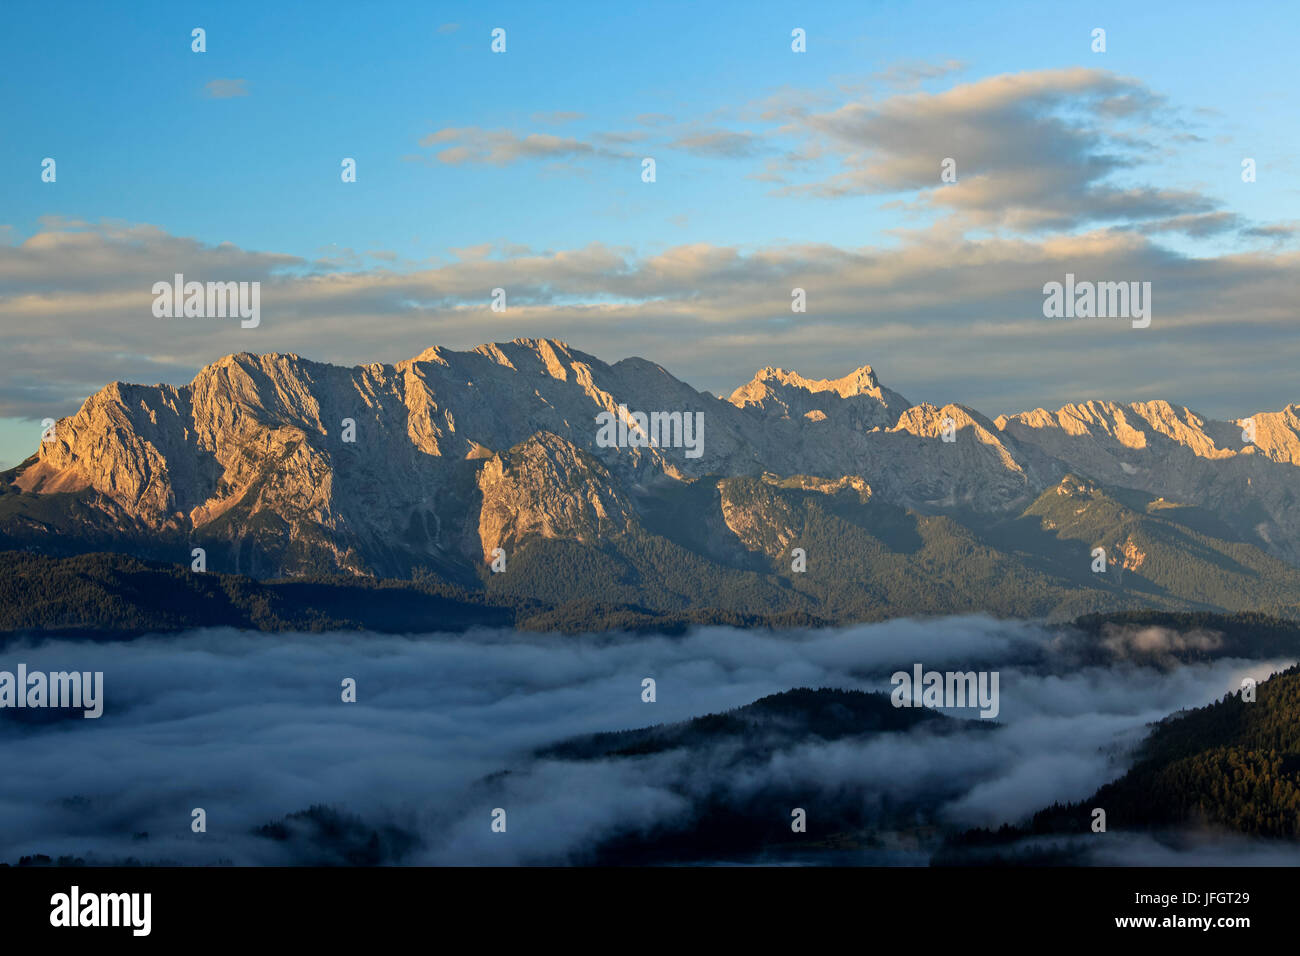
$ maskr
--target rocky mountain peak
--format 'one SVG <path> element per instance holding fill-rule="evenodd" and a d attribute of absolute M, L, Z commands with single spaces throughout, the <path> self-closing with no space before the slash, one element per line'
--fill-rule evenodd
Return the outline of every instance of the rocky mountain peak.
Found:
<path fill-rule="evenodd" d="M 787 419 L 802 418 L 812 422 L 830 421 L 857 430 L 892 426 L 910 403 L 901 395 L 880 385 L 871 366 L 864 365 L 844 376 L 834 379 L 809 379 L 796 372 L 770 366 L 759 370 L 752 380 L 734 391 L 728 400 L 732 405 L 770 419 Z"/>
<path fill-rule="evenodd" d="M 859 395 L 870 395 L 877 398 L 881 398 L 881 387 L 871 366 L 865 365 L 837 379 L 808 379 L 796 372 L 769 366 L 759 370 L 751 381 L 734 392 L 731 399 L 734 404 L 741 405 L 754 394 L 780 386 L 786 386 L 812 393 L 831 392 L 842 398 L 847 398 Z"/>
<path fill-rule="evenodd" d="M 710 476 L 804 475 L 811 481 L 862 480 L 879 502 L 926 512 L 963 509 L 990 515 L 1013 513 L 1068 475 L 1213 510 L 1240 535 L 1300 564 L 1300 407 L 1217 422 L 1162 400 L 1125 404 L 1091 401 L 990 419 L 964 405 L 912 405 L 882 384 L 867 364 L 835 379 L 812 379 L 779 367 L 764 367 L 725 401 L 698 391 L 646 358 L 626 358 L 612 365 L 551 338 L 519 338 L 460 351 L 435 346 L 404 362 L 340 367 L 285 353 L 227 355 L 207 366 L 187 386 L 109 384 L 89 398 L 10 478 L 19 491 L 76 495 L 77 508 L 64 514 L 50 501 L 51 518 L 0 523 L 17 541 L 45 541 L 90 524 L 144 540 L 162 541 L 183 554 L 194 540 L 225 548 L 235 567 L 273 574 L 309 573 L 326 568 L 401 574 L 419 562 L 451 564 L 540 536 L 591 541 L 637 523 L 645 497 Z M 602 417 L 658 414 L 661 425 L 653 444 L 600 439 Z M 687 442 L 684 423 L 699 415 L 699 446 Z"/>

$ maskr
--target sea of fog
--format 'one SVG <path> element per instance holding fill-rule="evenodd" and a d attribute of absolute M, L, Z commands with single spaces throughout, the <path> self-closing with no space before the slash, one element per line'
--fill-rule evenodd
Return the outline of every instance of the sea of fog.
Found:
<path fill-rule="evenodd" d="M 1108 666 L 1082 666 L 1056 632 L 1036 625 L 964 617 L 782 633 L 706 626 L 682 636 L 613 635 L 581 637 L 498 631 L 400 636 L 353 633 L 275 635 L 212 629 L 112 644 L 55 640 L 12 643 L 0 652 L 0 669 L 103 671 L 103 717 L 33 720 L 0 710 L 0 863 L 31 854 L 72 855 L 94 862 L 285 864 L 303 862 L 294 843 L 254 836 L 254 829 L 320 803 L 358 816 L 367 824 L 419 835 L 407 864 L 539 864 L 568 862 L 608 835 L 691 812 L 687 795 L 701 755 L 671 752 L 614 761 L 574 762 L 533 757 L 536 748 L 576 735 L 676 721 L 744 705 L 768 694 L 803 686 L 889 691 L 891 673 L 920 662 L 926 669 L 998 669 L 1001 731 L 983 734 L 931 735 L 884 734 L 865 740 L 815 741 L 773 755 L 727 782 L 740 796 L 775 778 L 862 792 L 864 799 L 916 796 L 941 781 L 960 792 L 941 811 L 953 827 L 1012 824 L 1054 801 L 1080 800 L 1120 773 L 1150 724 L 1182 708 L 1201 706 L 1239 688 L 1244 677 L 1264 678 L 1294 661 L 1229 659 L 1180 666 L 1170 655 L 1185 638 L 1148 629 L 1126 643 L 1112 641 Z M 1116 842 L 1098 862 L 1230 862 L 1296 860 L 1274 847 L 1220 843 L 1182 854 L 1148 841 Z M 508 832 L 492 833 L 489 812 L 496 804 L 508 809 Z M 191 832 L 192 809 L 206 811 L 207 832 Z M 642 679 L 656 680 L 656 702 L 642 702 Z M 342 682 L 356 680 L 356 703 L 342 702 Z M 484 779 L 493 776 L 492 800 L 483 803 Z"/>

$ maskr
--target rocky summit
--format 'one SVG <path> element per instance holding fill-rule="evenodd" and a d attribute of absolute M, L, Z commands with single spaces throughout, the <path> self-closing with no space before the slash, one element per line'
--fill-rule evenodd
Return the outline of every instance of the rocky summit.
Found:
<path fill-rule="evenodd" d="M 1134 605 L 1220 607 L 1195 581 L 1159 580 L 1161 549 L 1176 547 L 1265 588 L 1254 604 L 1286 609 L 1300 600 L 1300 421 L 1298 406 L 1220 422 L 1163 401 L 1126 404 L 1091 401 L 990 419 L 973 408 L 912 403 L 880 382 L 870 365 L 826 381 L 769 366 L 724 399 L 694 389 L 651 361 L 631 357 L 611 364 L 554 339 L 518 339 L 461 352 L 435 347 L 396 365 L 333 366 L 290 354 L 235 354 L 205 366 L 188 386 L 109 384 L 58 424 L 32 457 L 2 476 L 0 545 L 55 554 L 111 550 L 185 565 L 193 548 L 205 548 L 208 569 L 263 578 L 340 574 L 404 578 L 419 573 L 537 596 L 602 599 L 653 606 L 727 603 L 701 584 L 674 583 L 666 567 L 706 566 L 763 606 L 837 617 L 830 594 L 808 591 L 815 570 L 837 574 L 887 610 L 925 610 L 925 602 L 891 593 L 886 566 L 942 589 L 946 568 L 970 583 L 974 562 L 1033 579 L 1034 612 L 1053 613 L 1126 603 L 1113 589 L 1148 585 Z M 702 453 L 692 458 L 670 440 L 683 415 L 702 413 Z M 1104 579 L 1088 566 L 1094 547 L 1106 549 L 1117 575 Z M 597 441 L 602 413 L 619 417 L 620 441 Z M 961 609 L 960 586 L 934 610 Z M 861 534 L 855 556 L 828 553 Z M 1110 598 L 1063 602 L 1061 594 L 1086 592 Z M 808 571 L 791 570 L 795 548 L 804 549 Z M 504 576 L 490 567 L 497 550 L 506 557 Z M 854 562 L 874 549 L 880 554 L 863 570 Z"/>

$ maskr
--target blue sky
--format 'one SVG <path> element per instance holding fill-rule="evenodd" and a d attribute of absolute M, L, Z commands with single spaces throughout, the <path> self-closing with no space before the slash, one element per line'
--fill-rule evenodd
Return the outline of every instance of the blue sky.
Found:
<path fill-rule="evenodd" d="M 840 203 L 789 201 L 707 157 L 663 156 L 656 190 L 641 189 L 638 161 L 586 163 L 582 177 L 546 171 L 540 162 L 505 167 L 431 167 L 409 161 L 421 136 L 446 127 L 537 129 L 576 135 L 611 129 L 639 129 L 634 116 L 653 112 L 686 119 L 737 108 L 788 87 L 827 92 L 898 64 L 961 60 L 963 78 L 1067 66 L 1099 66 L 1141 79 L 1182 107 L 1223 112 L 1211 125 L 1235 141 L 1219 171 L 1206 162 L 1223 148 L 1212 143 L 1162 164 L 1167 174 L 1234 197 L 1234 208 L 1259 218 L 1279 213 L 1263 190 L 1240 191 L 1233 156 L 1247 145 L 1261 159 L 1298 153 L 1292 99 L 1277 94 L 1295 85 L 1294 42 L 1300 31 L 1300 7 L 1234 3 L 1231 17 L 1211 3 L 1166 5 L 1008 3 L 935 5 L 846 3 L 658 4 L 618 11 L 604 4 L 233 4 L 133 4 L 129 17 L 100 4 L 15 4 L 0 47 L 5 63 L 6 138 L 1 170 L 7 182 L 35 182 L 30 172 L 44 155 L 57 156 L 62 174 L 56 198 L 36 187 L 11 192 L 4 219 L 25 237 L 48 215 L 154 223 L 175 234 L 310 257 L 327 246 L 391 250 L 412 258 L 445 255 L 452 249 L 496 240 L 555 249 L 600 240 L 651 248 L 690 240 L 730 244 L 778 239 L 857 245 L 898 220 L 869 196 Z M 218 78 L 244 78 L 248 96 L 205 100 L 204 84 Z M 344 189 L 337 173 L 343 155 L 359 162 L 357 188 Z M 788 30 L 797 24 L 809 32 L 809 53 L 792 55 Z M 188 31 L 197 24 L 208 29 L 208 53 L 191 53 Z M 585 118 L 556 126 L 530 117 L 556 111 L 583 113 Z M 1091 53 L 1088 32 L 1104 24 L 1109 34 L 1106 54 Z M 507 28 L 507 54 L 490 54 L 490 29 Z"/>
<path fill-rule="evenodd" d="M 922 364 L 896 329 L 940 320 L 958 349 L 964 335 L 988 346 L 999 295 L 977 317 L 957 287 L 950 308 L 930 302 L 924 322 L 896 314 L 874 326 L 843 315 L 794 338 L 787 308 L 727 309 L 725 291 L 701 306 L 699 339 L 683 316 L 704 291 L 689 284 L 704 268 L 711 279 L 810 247 L 897 253 L 893 276 L 912 275 L 909 256 L 955 240 L 972 263 L 990 251 L 1009 270 L 1016 242 L 1041 250 L 1072 236 L 1121 234 L 1141 244 L 1113 248 L 1108 261 L 1149 262 L 1155 278 L 1194 275 L 1219 289 L 1219 257 L 1231 260 L 1236 282 L 1291 265 L 1293 223 L 1300 219 L 1294 54 L 1300 6 L 1282 3 L 996 3 L 495 4 L 9 3 L 0 44 L 5 122 L 0 144 L 0 253 L 12 253 L 8 272 L 0 261 L 0 326 L 14 345 L 6 372 L 63 385 L 0 393 L 0 462 L 13 463 L 32 451 L 31 419 L 71 414 L 88 391 L 114 376 L 185 383 L 201 365 L 231 351 L 289 350 L 346 364 L 407 357 L 434 343 L 462 347 L 517 335 L 558 335 L 609 360 L 643 353 L 697 386 L 729 391 L 755 368 L 800 358 L 805 374 L 838 375 L 867 362 L 913 400 L 1010 403 L 1058 398 L 1055 388 L 1089 386 L 1120 400 L 1178 386 L 1177 376 L 1132 382 L 1153 360 L 1189 366 L 1223 351 L 1203 338 L 1215 315 L 1187 309 L 1183 335 L 1141 342 L 1152 353 L 1135 360 L 1133 338 L 1094 341 L 1096 376 L 1052 374 L 1076 349 L 1035 344 L 1039 372 L 1026 375 L 1023 355 L 953 394 L 931 394 L 953 368 Z M 890 137 L 907 133 L 910 97 L 970 94 L 977 105 L 994 99 L 988 79 L 1046 76 L 1043 111 L 1076 122 L 1079 137 L 993 157 L 977 172 L 1003 176 L 999 194 L 1042 176 L 1043 189 L 1005 200 L 1024 215 L 952 206 L 914 171 L 919 158 Z M 168 277 L 177 244 L 231 245 L 249 254 L 242 268 L 284 280 L 284 322 L 253 342 L 222 334 L 163 348 L 148 309 L 100 312 L 76 291 L 120 289 L 106 265 L 149 228 L 154 275 Z M 289 308 L 289 279 L 334 274 L 418 276 L 439 269 L 429 292 L 378 293 L 328 319 Z M 662 276 L 654 257 L 693 249 L 676 285 L 552 281 L 519 279 L 505 264 L 538 255 L 562 275 L 571 257 L 594 246 L 617 253 L 632 274 Z M 536 308 L 499 323 L 461 321 L 468 293 L 446 291 L 464 262 L 496 262 Z M 1100 199 L 1094 190 L 1058 205 L 1051 171 L 1072 158 L 1119 158 L 1091 187 L 1172 192 L 1155 213 L 1110 197 L 1115 214 L 1099 219 L 1078 210 Z M 1167 398 L 1220 413 L 1300 399 L 1276 376 L 1234 393 L 1245 367 L 1215 371 L 1212 398 L 1188 388 Z M 1255 302 L 1257 362 L 1277 355 L 1278 296 Z M 1015 124 L 1040 108 L 1033 90 L 988 115 Z M 947 107 L 938 101 L 918 135 L 941 137 Z M 813 273 L 828 256 L 811 252 L 780 275 Z M 34 264 L 44 234 L 65 268 Z M 600 324 L 581 304 L 627 304 Z M 1243 185 L 1239 162 L 1255 157 L 1260 181 Z M 357 183 L 340 183 L 341 158 L 357 159 Z M 790 52 L 791 28 L 807 30 L 807 54 Z M 57 183 L 39 181 L 44 156 L 57 159 Z M 656 158 L 657 182 L 641 182 L 641 157 Z M 490 52 L 492 28 L 507 30 L 507 53 Z M 1203 217 L 1160 233 L 1142 230 L 1182 216 Z M 846 169 L 860 172 L 849 190 L 827 191 Z M 207 30 L 207 53 L 190 51 L 190 30 Z M 1092 28 L 1106 28 L 1107 52 L 1090 50 Z M 52 241 L 77 232 L 96 237 L 91 245 Z M 1138 363 L 1112 375 L 1109 353 Z M 1143 105 L 1130 117 L 1115 112 L 1135 95 Z M 874 282 L 860 285 L 864 301 L 881 294 Z M 130 288 L 148 292 L 148 268 Z M 669 301 L 670 322 L 651 307 Z M 847 302 L 856 279 L 836 291 Z"/>

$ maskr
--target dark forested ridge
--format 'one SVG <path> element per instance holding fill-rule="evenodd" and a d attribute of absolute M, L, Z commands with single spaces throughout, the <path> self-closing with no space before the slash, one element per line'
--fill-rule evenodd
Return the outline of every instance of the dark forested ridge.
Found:
<path fill-rule="evenodd" d="M 691 769 L 679 782 L 667 785 L 683 805 L 673 821 L 614 833 L 586 851 L 585 861 L 595 864 L 677 862 L 773 854 L 776 859 L 785 851 L 821 853 L 835 842 L 858 841 L 873 847 L 883 833 L 938 826 L 940 807 L 959 792 L 958 785 L 939 783 L 925 792 L 902 798 L 875 782 L 862 787 L 777 775 L 752 788 L 742 783 L 760 768 L 787 759 L 808 748 L 852 740 L 861 743 L 878 736 L 987 734 L 999 731 L 995 722 L 955 719 L 932 710 L 895 708 L 888 694 L 826 688 L 801 687 L 762 698 L 748 705 L 671 724 L 578 737 L 544 748 L 534 755 L 544 760 L 626 762 L 662 759 Z M 797 806 L 815 816 L 818 836 L 812 840 L 791 829 L 791 809 Z"/>
<path fill-rule="evenodd" d="M 752 614 L 708 606 L 665 612 L 635 605 L 578 600 L 557 604 L 509 595 L 494 595 L 448 582 L 431 572 L 417 573 L 412 580 L 379 580 L 362 577 L 331 577 L 259 580 L 240 575 L 193 572 L 184 567 L 108 552 L 58 558 L 22 552 L 0 552 L 0 642 L 23 633 L 109 639 L 221 626 L 265 632 L 355 630 L 401 633 L 462 630 L 478 626 L 566 632 L 618 630 L 678 634 L 697 624 L 761 627 L 817 626 L 829 623 L 806 613 Z"/>
<path fill-rule="evenodd" d="M 1252 837 L 1300 839 L 1300 668 L 1298 664 L 1257 684 L 1253 702 L 1242 689 L 1204 707 L 1175 714 L 1156 724 L 1137 752 L 1131 770 L 1083 801 L 1044 808 L 1022 826 L 1005 826 L 998 831 L 975 830 L 952 839 L 939 861 L 959 861 L 970 854 L 996 854 L 1026 838 L 1090 834 L 1094 808 L 1106 811 L 1106 833 L 1172 832 L 1187 829 L 1229 831 Z"/>
<path fill-rule="evenodd" d="M 557 592 L 557 601 L 522 595 L 507 587 L 476 588 L 449 581 L 428 570 L 419 570 L 411 580 L 340 576 L 267 581 L 216 572 L 196 573 L 184 567 L 109 552 L 59 558 L 12 550 L 0 553 L 0 640 L 22 633 L 113 639 L 151 632 L 175 632 L 199 627 L 224 626 L 265 632 L 347 630 L 409 633 L 462 630 L 479 625 L 572 633 L 610 631 L 679 634 L 696 625 L 774 628 L 821 627 L 882 619 L 884 609 L 864 603 L 803 600 L 750 602 L 753 592 L 730 593 L 720 584 L 698 603 L 682 600 L 651 605 L 636 602 L 637 592 L 612 590 L 602 601 Z M 1213 635 L 1204 646 L 1191 645 L 1175 655 L 1184 660 L 1300 653 L 1300 622 L 1255 612 L 1234 613 L 1121 610 L 1079 617 L 1067 636 L 1080 664 L 1105 663 L 1114 657 L 1106 642 L 1115 629 L 1165 628 L 1173 631 Z M 544 572 L 522 558 L 510 570 L 538 576 Z M 937 603 L 914 616 L 946 613 Z M 543 561 L 539 548 L 531 560 Z"/>
<path fill-rule="evenodd" d="M 1216 826 L 1254 836 L 1300 838 L 1300 669 L 1297 665 L 1258 684 L 1253 702 L 1240 690 L 1204 707 L 1171 717 L 1157 725 L 1143 745 L 1133 768 L 1122 778 L 1101 788 L 1085 806 L 1106 808 L 1108 829 L 1157 827 L 1193 824 Z M 1031 825 L 1038 832 L 1056 832 L 1069 826 L 1074 815 L 1071 807 L 1040 811 Z"/>
<path fill-rule="evenodd" d="M 978 721 L 955 721 L 932 709 L 895 708 L 888 694 L 824 688 L 795 688 L 725 712 L 710 714 L 677 723 L 590 735 L 561 742 L 538 751 L 538 756 L 584 760 L 636 756 L 740 738 L 748 744 L 748 756 L 757 760 L 783 746 L 813 738 L 828 741 L 867 734 L 906 731 L 923 724 L 936 733 L 975 728 L 977 733 L 997 725 Z"/>
<path fill-rule="evenodd" d="M 475 625 L 508 625 L 515 621 L 514 610 L 491 605 L 481 597 L 427 581 L 393 582 L 343 578 L 282 581 L 259 581 L 236 575 L 198 573 L 176 566 L 115 554 L 91 554 L 59 559 L 18 552 L 1 552 L 0 557 L 0 637 L 29 632 L 113 638 L 149 632 L 172 632 L 196 627 L 223 626 L 260 631 L 366 629 L 394 632 L 462 629 Z"/>

